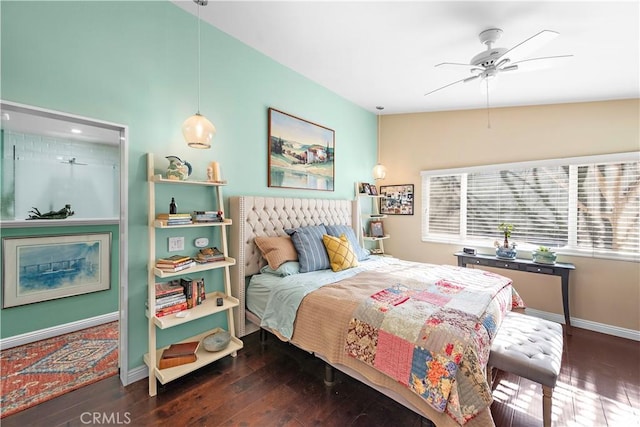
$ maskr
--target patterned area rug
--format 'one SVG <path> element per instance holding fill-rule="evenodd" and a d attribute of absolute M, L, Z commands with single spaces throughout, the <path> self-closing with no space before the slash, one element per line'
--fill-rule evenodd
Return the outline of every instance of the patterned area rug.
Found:
<path fill-rule="evenodd" d="M 117 374 L 118 370 L 118 322 L 113 322 L 60 336 L 0 351 L 0 388 L 1 392 L 0 409 L 0 419 L 84 386 Z"/>

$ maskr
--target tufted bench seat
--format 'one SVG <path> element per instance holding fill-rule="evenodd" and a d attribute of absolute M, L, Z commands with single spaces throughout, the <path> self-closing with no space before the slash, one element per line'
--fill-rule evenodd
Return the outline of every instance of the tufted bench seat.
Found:
<path fill-rule="evenodd" d="M 515 312 L 509 312 L 504 319 L 492 344 L 487 367 L 487 373 L 490 385 L 492 377 L 492 368 L 511 373 L 541 384 L 543 393 L 543 422 L 545 427 L 551 426 L 551 408 L 552 392 L 555 385 L 560 371 L 563 349 L 563 339 L 562 326 L 557 323 Z"/>

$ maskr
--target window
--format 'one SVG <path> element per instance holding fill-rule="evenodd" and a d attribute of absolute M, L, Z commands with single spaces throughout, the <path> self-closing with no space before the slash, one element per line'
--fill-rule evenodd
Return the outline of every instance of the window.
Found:
<path fill-rule="evenodd" d="M 549 246 L 570 253 L 607 257 L 619 257 L 638 260 L 640 251 L 640 152 L 563 159 L 422 172 L 423 196 L 422 240 L 490 246 L 494 240 L 501 240 L 502 234 L 497 227 L 502 222 L 512 223 L 516 227 L 510 239 L 520 244 L 530 244 L 532 249 L 540 245 Z"/>

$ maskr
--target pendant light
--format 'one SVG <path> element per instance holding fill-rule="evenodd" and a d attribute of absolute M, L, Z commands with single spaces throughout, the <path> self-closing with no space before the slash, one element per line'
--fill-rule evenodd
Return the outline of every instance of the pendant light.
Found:
<path fill-rule="evenodd" d="M 207 6 L 208 0 L 193 0 L 198 6 L 198 91 L 198 106 L 197 113 L 185 120 L 182 126 L 182 132 L 187 145 L 193 148 L 206 149 L 211 148 L 211 142 L 216 132 L 215 126 L 204 116 L 200 114 L 200 92 L 201 58 L 200 47 L 201 43 L 200 26 L 200 6 Z"/>
<path fill-rule="evenodd" d="M 380 163 L 380 119 L 381 113 L 384 108 L 383 106 L 376 106 L 376 108 L 379 112 L 377 118 L 378 131 L 377 150 L 377 165 L 373 169 L 372 173 L 375 180 L 383 180 L 386 176 L 386 167 Z"/>

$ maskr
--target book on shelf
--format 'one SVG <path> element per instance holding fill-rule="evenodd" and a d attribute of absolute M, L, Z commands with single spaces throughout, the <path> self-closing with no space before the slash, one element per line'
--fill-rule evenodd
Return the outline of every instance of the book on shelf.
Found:
<path fill-rule="evenodd" d="M 177 280 L 172 280 L 172 281 L 161 283 L 155 283 L 155 295 L 156 299 L 168 295 L 183 294 L 183 289 L 180 285 L 180 282 Z"/>
<path fill-rule="evenodd" d="M 192 259 L 190 256 L 184 255 L 174 255 L 167 257 L 163 258 L 159 258 L 156 262 L 158 263 L 167 264 L 173 264 L 173 265 L 181 263 Z"/>
<path fill-rule="evenodd" d="M 163 369 L 176 366 L 179 366 L 183 364 L 195 362 L 197 358 L 196 352 L 200 344 L 200 341 L 192 341 L 183 343 L 173 344 L 163 351 L 159 363 L 159 369 Z"/>
<path fill-rule="evenodd" d="M 202 263 L 223 261 L 225 258 L 224 254 L 216 247 L 211 247 L 205 248 L 199 250 L 195 257 L 196 262 Z"/>
<path fill-rule="evenodd" d="M 182 219 L 184 218 L 189 219 L 191 218 L 191 214 L 187 213 L 177 213 L 173 214 L 167 213 L 160 213 L 156 215 L 156 219 L 162 220 L 175 219 Z"/>
<path fill-rule="evenodd" d="M 155 304 L 156 311 L 186 302 L 186 296 L 183 294 L 178 296 L 161 298 L 162 299 L 156 299 Z"/>
<path fill-rule="evenodd" d="M 173 305 L 169 307 L 161 309 L 157 309 L 155 315 L 157 317 L 163 317 L 172 314 L 189 309 L 188 308 L 186 300 L 185 302 L 179 304 Z"/>
<path fill-rule="evenodd" d="M 181 278 L 181 284 L 184 289 L 184 292 L 186 297 L 186 301 L 188 308 L 192 308 L 202 303 L 206 297 L 205 290 L 204 278 L 192 279 L 188 277 L 184 278 Z"/>
<path fill-rule="evenodd" d="M 191 215 L 193 222 L 223 222 L 224 218 L 223 217 L 222 211 L 194 211 Z"/>
<path fill-rule="evenodd" d="M 197 263 L 193 260 L 186 262 L 183 264 L 176 266 L 165 265 L 161 264 L 157 264 L 156 267 L 164 272 L 177 272 L 188 269 L 196 264 Z"/>

